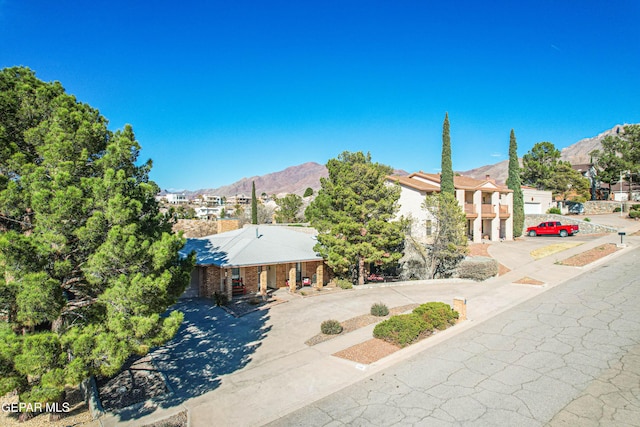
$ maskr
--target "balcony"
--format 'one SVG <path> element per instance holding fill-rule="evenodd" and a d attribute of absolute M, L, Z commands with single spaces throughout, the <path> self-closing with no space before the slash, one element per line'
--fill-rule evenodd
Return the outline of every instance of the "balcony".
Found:
<path fill-rule="evenodd" d="M 482 211 L 482 217 L 485 218 L 495 218 L 496 214 L 494 210 L 494 206 L 491 204 L 483 203 L 481 207 Z"/>
<path fill-rule="evenodd" d="M 477 213 L 475 207 L 476 206 L 472 203 L 465 203 L 464 206 L 464 210 L 467 217 L 473 217 L 473 218 L 477 217 Z"/>
<path fill-rule="evenodd" d="M 500 204 L 499 207 L 499 214 L 500 218 L 506 218 L 510 217 L 509 206 L 507 205 Z"/>

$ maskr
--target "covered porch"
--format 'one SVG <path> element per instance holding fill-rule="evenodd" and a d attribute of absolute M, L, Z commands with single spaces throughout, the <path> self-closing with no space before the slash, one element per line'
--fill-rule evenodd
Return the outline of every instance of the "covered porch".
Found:
<path fill-rule="evenodd" d="M 213 297 L 214 293 L 225 294 L 228 299 L 250 294 L 266 294 L 268 290 L 274 290 L 288 286 L 293 292 L 297 287 L 310 286 L 321 288 L 329 282 L 329 272 L 323 261 L 319 260 L 274 264 L 243 266 L 227 266 L 221 267 L 214 265 L 197 265 L 192 274 L 192 287 L 198 289 L 198 296 L 208 298 Z"/>

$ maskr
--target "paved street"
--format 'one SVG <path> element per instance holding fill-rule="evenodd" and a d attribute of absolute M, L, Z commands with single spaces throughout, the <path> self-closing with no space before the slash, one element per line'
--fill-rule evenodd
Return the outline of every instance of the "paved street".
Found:
<path fill-rule="evenodd" d="M 539 426 L 640 425 L 640 280 L 639 275 L 640 249 L 636 249 L 531 299 L 408 359 L 275 421 L 273 426 L 308 425 L 390 425 Z"/>

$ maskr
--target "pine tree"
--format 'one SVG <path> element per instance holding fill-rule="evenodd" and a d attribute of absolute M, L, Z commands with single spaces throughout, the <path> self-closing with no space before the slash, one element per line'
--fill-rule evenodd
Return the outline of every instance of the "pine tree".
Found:
<path fill-rule="evenodd" d="M 287 194 L 285 197 L 281 198 L 274 197 L 276 203 L 278 208 L 276 212 L 275 218 L 278 223 L 295 223 L 300 222 L 299 213 L 303 203 L 302 197 L 296 194 Z"/>
<path fill-rule="evenodd" d="M 401 246 L 404 239 L 403 223 L 394 220 L 397 211 L 400 192 L 399 186 L 390 186 L 385 183 L 387 176 L 392 173 L 391 167 L 372 162 L 370 154 L 344 152 L 335 159 L 331 159 L 327 164 L 329 178 L 321 178 L 321 187 L 315 199 L 306 210 L 306 217 L 318 231 L 318 243 L 315 248 L 339 277 L 347 278 L 353 269 L 357 270 L 358 284 L 364 284 L 365 264 L 372 263 L 382 266 L 395 265 L 401 257 Z"/>
<path fill-rule="evenodd" d="M 443 125 L 442 144 L 441 174 L 440 183 L 441 192 L 455 195 L 454 177 L 452 165 L 451 145 L 450 136 L 450 127 L 448 113 L 446 113 Z"/>
<path fill-rule="evenodd" d="M 252 181 L 252 189 L 251 210 L 251 223 L 254 224 L 258 224 L 258 210 L 257 199 L 256 194 L 255 183 L 256 182 Z"/>
<path fill-rule="evenodd" d="M 524 224 L 524 205 L 520 174 L 520 167 L 517 152 L 517 144 L 514 130 L 512 129 L 510 134 L 509 157 L 509 165 L 508 172 L 507 187 L 513 191 L 513 237 L 519 237 L 522 235 Z"/>
<path fill-rule="evenodd" d="M 64 399 L 64 386 L 76 384 L 93 374 L 108 376 L 117 373 L 130 355 L 147 353 L 150 348 L 164 343 L 175 334 L 182 320 L 182 314 L 174 311 L 165 316 L 160 316 L 174 303 L 189 283 L 193 260 L 178 255 L 185 241 L 172 233 L 170 218 L 161 213 L 155 196 L 160 190 L 148 177 L 152 162 L 138 163 L 139 145 L 130 126 L 114 133 L 107 129 L 107 120 L 95 109 L 67 94 L 61 84 L 41 82 L 30 69 L 16 67 L 0 71 L 0 309 L 8 318 L 0 323 L 0 395 L 16 389 L 22 402 L 59 402 Z"/>

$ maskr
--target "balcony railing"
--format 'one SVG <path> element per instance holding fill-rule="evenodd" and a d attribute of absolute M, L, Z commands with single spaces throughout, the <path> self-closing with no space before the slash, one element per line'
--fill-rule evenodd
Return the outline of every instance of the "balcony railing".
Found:
<path fill-rule="evenodd" d="M 465 214 L 476 214 L 476 212 L 475 207 L 473 203 L 466 203 L 464 204 Z"/>
<path fill-rule="evenodd" d="M 491 204 L 484 204 L 483 202 L 482 207 L 482 214 L 495 214 L 493 205 Z"/>

